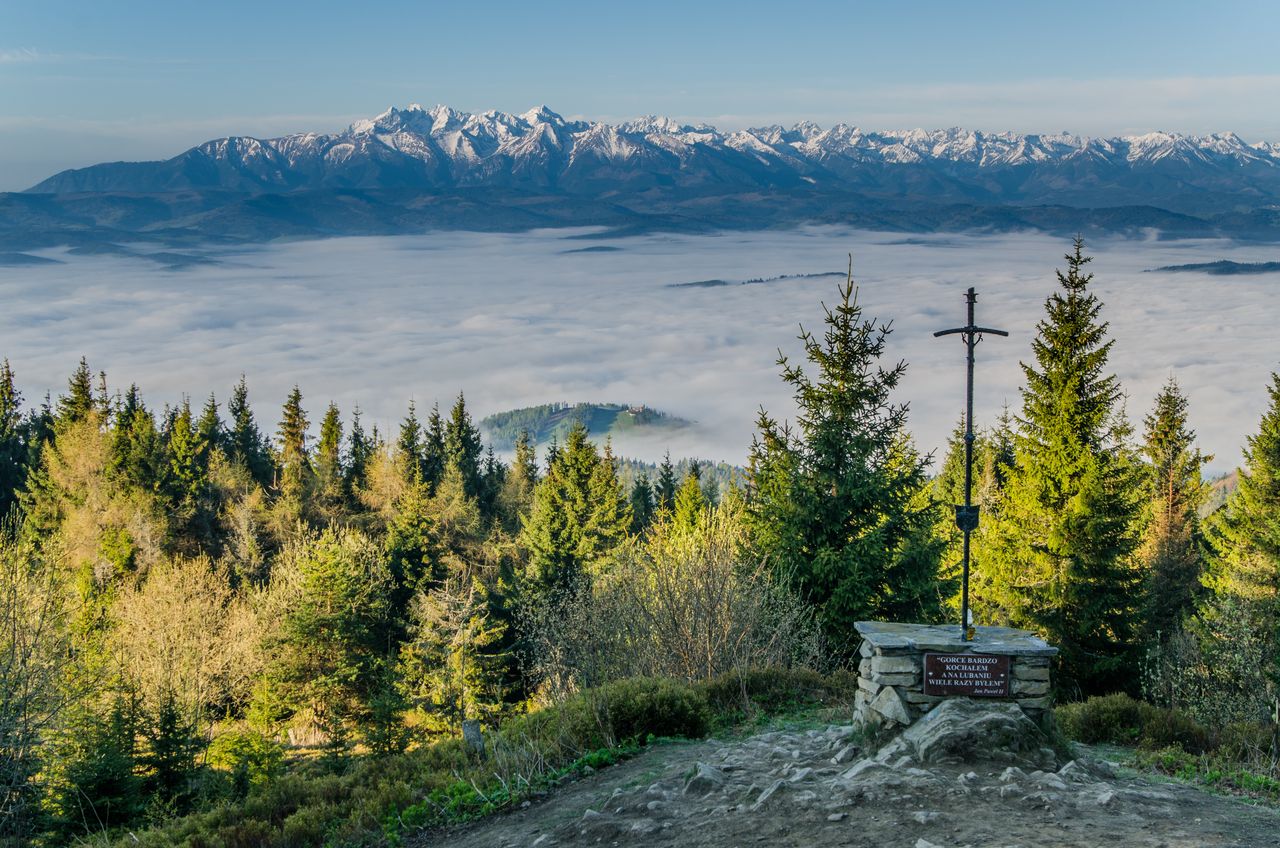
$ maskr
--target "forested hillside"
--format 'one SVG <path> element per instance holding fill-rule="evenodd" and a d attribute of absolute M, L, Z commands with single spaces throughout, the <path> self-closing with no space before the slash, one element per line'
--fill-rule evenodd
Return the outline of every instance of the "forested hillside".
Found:
<path fill-rule="evenodd" d="M 690 425 L 689 421 L 643 405 L 628 405 L 608 403 L 552 403 L 491 414 L 480 421 L 480 426 L 496 450 L 511 451 L 522 433 L 528 433 L 534 444 L 541 445 L 554 440 L 563 440 L 577 423 L 586 426 L 589 436 L 597 439 L 631 433 L 648 433 L 675 430 Z"/>
<path fill-rule="evenodd" d="M 955 621 L 959 538 L 951 514 L 963 481 L 961 430 L 935 469 L 913 444 L 888 322 L 863 314 L 851 279 L 803 339 L 803 360 L 778 360 L 800 414 L 788 423 L 762 409 L 745 471 L 691 461 L 647 467 L 620 460 L 577 419 L 544 450 L 519 416 L 509 463 L 486 445 L 461 393 L 448 410 L 408 408 L 395 433 L 366 427 L 358 413 L 289 393 L 275 422 L 255 419 L 245 379 L 222 395 L 155 409 L 138 386 L 119 386 L 82 360 L 58 399 L 32 405 L 19 396 L 7 361 L 0 375 L 0 764 L 0 844 L 60 845 L 92 837 L 144 845 L 392 845 L 407 831 L 501 809 L 569 771 L 624 755 L 649 736 L 705 733 L 710 704 L 734 710 L 752 690 L 788 690 L 846 663 L 857 649 L 855 620 Z M 1079 239 L 1046 294 L 1018 408 L 984 422 L 975 452 L 982 523 L 974 539 L 973 605 L 979 622 L 1032 628 L 1060 647 L 1059 699 L 1123 690 L 1211 721 L 1273 724 L 1280 688 L 1280 375 L 1270 376 L 1269 406 L 1248 446 L 1237 489 L 1205 518 L 1204 456 L 1187 424 L 1188 399 L 1171 378 L 1137 426 L 1126 418 L 1122 386 L 1109 367 L 1108 325 Z M 484 750 L 457 740 L 471 724 L 485 732 Z"/>

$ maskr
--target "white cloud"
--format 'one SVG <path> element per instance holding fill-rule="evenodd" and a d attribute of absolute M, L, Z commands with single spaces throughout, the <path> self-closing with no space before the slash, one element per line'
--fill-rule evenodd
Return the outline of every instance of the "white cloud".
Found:
<path fill-rule="evenodd" d="M 476 414 L 557 400 L 642 402 L 697 421 L 699 426 L 671 437 L 619 444 L 619 450 L 656 458 L 664 451 L 742 462 L 759 406 L 788 416 L 791 400 L 774 363 L 778 348 L 795 355 L 797 324 L 820 328 L 820 301 L 835 296 L 833 278 L 714 288 L 668 288 L 669 283 L 839 270 L 851 250 L 866 314 L 895 321 L 886 357 L 911 363 L 899 397 L 911 403 L 910 425 L 926 450 L 941 445 L 963 405 L 963 357 L 958 342 L 932 338 L 932 331 L 961 323 L 965 287 L 979 288 L 979 320 L 1012 333 L 979 346 L 977 403 L 980 417 L 989 422 L 1003 402 L 1019 403 L 1020 370 L 1067 244 L 1060 238 L 1038 235 L 924 237 L 904 244 L 900 236 L 830 229 L 613 239 L 619 252 L 563 254 L 584 244 L 559 233 L 433 235 L 298 242 L 215 254 L 222 264 L 172 272 L 141 260 L 48 253 L 66 264 L 0 269 L 0 336 L 29 402 L 59 391 L 82 353 L 118 387 L 137 381 L 154 404 L 216 392 L 222 401 L 243 370 L 265 429 L 274 429 L 281 401 L 297 382 L 315 419 L 331 398 L 347 413 L 357 404 L 385 432 L 397 425 L 409 398 L 446 405 L 463 389 Z M 1113 240 L 1094 244 L 1096 281 L 1116 343 L 1111 360 L 1130 396 L 1129 415 L 1139 424 L 1160 384 L 1173 373 L 1191 396 L 1191 422 L 1219 469 L 1232 467 L 1265 407 L 1268 374 L 1280 365 L 1280 338 L 1274 333 L 1274 276 L 1212 278 L 1195 274 L 1144 273 L 1147 267 L 1224 258 L 1250 262 L 1276 258 L 1271 248 L 1222 242 Z"/>

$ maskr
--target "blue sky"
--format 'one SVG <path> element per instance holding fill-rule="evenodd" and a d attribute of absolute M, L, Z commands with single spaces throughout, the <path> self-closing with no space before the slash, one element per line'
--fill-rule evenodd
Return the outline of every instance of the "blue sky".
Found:
<path fill-rule="evenodd" d="M 522 111 L 541 102 L 568 116 L 615 119 L 655 113 L 732 128 L 809 118 L 825 125 L 842 120 L 868 128 L 963 126 L 986 130 L 1060 131 L 1107 135 L 1162 129 L 1200 133 L 1230 129 L 1250 140 L 1280 140 L 1280 5 L 1273 2 L 875 3 L 629 2 L 418 3 L 240 2 L 0 0 L 0 190 L 21 189 L 57 170 L 105 160 L 164 158 L 206 139 L 231 134 L 268 136 L 303 130 L 331 131 L 395 104 L 443 102 L 461 109 Z"/>

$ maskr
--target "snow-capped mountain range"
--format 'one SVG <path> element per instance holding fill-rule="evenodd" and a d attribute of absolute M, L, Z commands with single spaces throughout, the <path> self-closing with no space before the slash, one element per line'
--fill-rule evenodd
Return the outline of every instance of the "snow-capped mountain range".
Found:
<path fill-rule="evenodd" d="M 1111 138 L 970 131 L 965 129 L 872 131 L 841 123 L 826 129 L 810 122 L 729 132 L 652 116 L 615 124 L 564 118 L 544 106 L 519 115 L 412 106 L 394 108 L 333 134 L 308 132 L 267 139 L 236 136 L 209 141 L 164 162 L 105 163 L 58 173 L 23 193 L 0 195 L 0 245 L 119 239 L 138 234 L 180 241 L 423 231 L 428 228 L 499 229 L 596 224 L 622 231 L 746 228 L 816 222 L 910 231 L 1037 228 L 1057 231 L 1158 229 L 1169 235 L 1229 235 L 1280 240 L 1280 144 L 1247 142 L 1231 132 L 1194 136 L 1160 132 Z"/>
<path fill-rule="evenodd" d="M 38 193 L 101 191 L 157 192 L 209 188 L 254 192 L 274 192 L 308 188 L 384 188 L 519 185 L 575 191 L 610 184 L 620 188 L 674 183 L 686 186 L 859 186 L 870 172 L 900 166 L 933 169 L 944 175 L 1044 168 L 1199 171 L 1234 174 L 1244 169 L 1280 176 L 1280 144 L 1247 143 L 1232 132 L 1200 137 L 1161 132 L 1113 138 L 980 132 L 955 128 L 941 130 L 867 131 L 842 123 L 826 129 L 807 121 L 788 128 L 772 126 L 725 133 L 704 124 L 688 125 L 654 115 L 618 124 L 566 119 L 544 106 L 516 115 L 495 111 L 471 114 L 440 105 L 429 109 L 416 104 L 391 109 L 334 134 L 302 133 L 271 139 L 231 137 L 209 141 L 165 162 L 128 164 L 114 163 L 61 172 L 29 190 Z"/>

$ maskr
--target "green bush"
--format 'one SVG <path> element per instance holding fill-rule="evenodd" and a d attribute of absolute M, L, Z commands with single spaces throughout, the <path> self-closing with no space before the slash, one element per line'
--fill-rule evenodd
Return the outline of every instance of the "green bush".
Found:
<path fill-rule="evenodd" d="M 669 680 L 639 679 L 616 680 L 585 696 L 589 703 L 597 698 L 596 707 L 600 708 L 612 737 L 609 742 L 641 741 L 649 736 L 699 738 L 707 733 L 710 723 L 710 710 L 705 696 L 684 684 Z"/>
<path fill-rule="evenodd" d="M 1160 750 L 1175 745 L 1194 753 L 1202 753 L 1213 748 L 1210 732 L 1186 715 L 1173 710 L 1159 708 L 1137 700 L 1125 694 L 1092 697 L 1086 701 L 1060 706 L 1055 711 L 1055 718 L 1065 734 L 1073 740 L 1085 743 L 1107 743 L 1140 746 L 1145 749 Z"/>
<path fill-rule="evenodd" d="M 851 698 L 856 687 L 856 677 L 844 671 L 828 677 L 807 669 L 767 668 L 728 672 L 699 685 L 715 714 L 732 718 L 758 710 L 770 712 L 796 708 L 801 704 Z"/>
<path fill-rule="evenodd" d="M 1190 779 L 1196 775 L 1198 763 L 1197 759 L 1176 744 L 1160 749 L 1139 752 L 1137 759 L 1139 765 L 1162 773 L 1179 777 L 1183 779 Z"/>
<path fill-rule="evenodd" d="M 244 797 L 251 787 L 262 785 L 279 775 L 283 769 L 284 759 L 283 749 L 277 742 L 253 731 L 231 731 L 218 736 L 210 743 L 206 755 L 206 763 L 213 768 L 228 773 L 234 797 Z"/>

